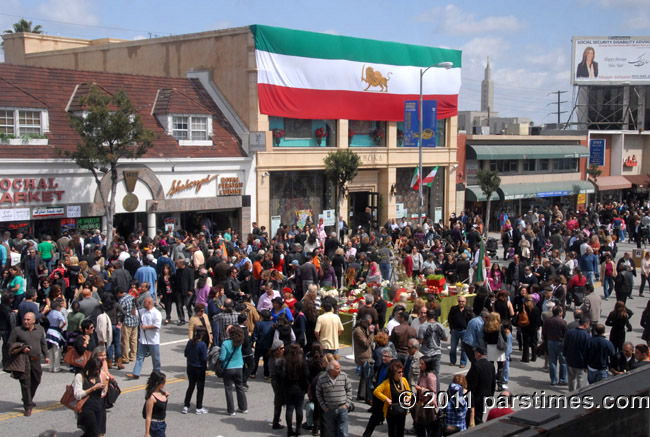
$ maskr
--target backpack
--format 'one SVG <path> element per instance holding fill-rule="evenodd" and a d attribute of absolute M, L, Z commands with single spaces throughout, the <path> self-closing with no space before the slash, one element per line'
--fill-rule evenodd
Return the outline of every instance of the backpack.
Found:
<path fill-rule="evenodd" d="M 530 320 L 527 311 L 524 309 L 519 315 L 517 321 L 517 325 L 520 327 L 526 327 L 530 325 Z"/>

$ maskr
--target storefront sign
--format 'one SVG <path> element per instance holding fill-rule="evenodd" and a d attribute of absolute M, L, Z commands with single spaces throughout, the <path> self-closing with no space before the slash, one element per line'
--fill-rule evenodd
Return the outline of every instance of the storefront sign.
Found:
<path fill-rule="evenodd" d="M 58 184 L 55 178 L 42 178 L 38 179 L 32 178 L 4 178 L 0 180 L 0 191 L 4 191 L 0 197 L 0 204 L 36 203 L 61 201 L 65 190 L 57 190 Z"/>
<path fill-rule="evenodd" d="M 29 220 L 30 218 L 30 209 L 28 208 L 16 208 L 18 209 L 14 209 L 15 213 L 15 220 Z"/>
<path fill-rule="evenodd" d="M 580 193 L 582 194 L 578 194 L 577 199 L 577 204 L 579 205 L 583 204 L 582 205 L 586 204 L 586 194 L 584 193 Z"/>
<path fill-rule="evenodd" d="M 15 220 L 15 210 L 13 209 L 3 209 L 1 210 L 0 211 L 0 222 L 13 221 Z"/>
<path fill-rule="evenodd" d="M 76 229 L 76 220 L 73 218 L 68 218 L 66 219 L 61 219 L 61 230 L 62 232 Z"/>
<path fill-rule="evenodd" d="M 29 222 L 18 222 L 16 223 L 10 223 L 8 227 L 10 231 L 11 230 L 14 230 L 19 231 L 25 233 L 29 230 L 30 226 Z M 15 254 L 19 256 L 17 257 L 20 258 L 20 254 Z M 14 265 L 13 261 L 11 265 Z"/>
<path fill-rule="evenodd" d="M 40 207 L 32 209 L 32 217 L 48 217 L 65 216 L 65 207 Z"/>
<path fill-rule="evenodd" d="M 326 226 L 334 226 L 336 221 L 335 218 L 335 210 L 324 210 L 322 215 L 323 217 L 323 224 Z"/>
<path fill-rule="evenodd" d="M 89 217 L 87 218 L 83 218 L 77 219 L 77 230 L 92 230 L 101 228 L 101 217 Z"/>
<path fill-rule="evenodd" d="M 250 132 L 249 137 L 249 152 L 266 151 L 266 132 L 262 131 L 258 131 L 256 132 Z"/>
<path fill-rule="evenodd" d="M 592 165 L 605 166 L 605 139 L 591 139 L 589 143 L 589 154 L 590 152 L 589 160 L 589 164 Z"/>
<path fill-rule="evenodd" d="M 537 195 L 538 198 L 553 197 L 566 196 L 570 195 L 568 191 L 551 191 L 547 192 L 538 192 Z"/>
<path fill-rule="evenodd" d="M 624 166 L 627 167 L 636 167 L 638 164 L 637 159 L 635 155 L 630 156 L 632 157 L 628 156 L 624 163 Z"/>
<path fill-rule="evenodd" d="M 197 194 L 201 191 L 202 187 L 207 184 L 216 179 L 220 175 L 217 174 L 213 175 L 208 175 L 204 178 L 197 180 L 190 180 L 188 179 L 184 182 L 180 180 L 173 180 L 171 189 L 167 192 L 167 196 L 172 196 L 181 192 L 195 188 L 194 189 Z"/>
<path fill-rule="evenodd" d="M 76 218 L 81 217 L 81 207 L 78 205 L 74 205 L 72 206 L 68 206 L 67 209 L 67 217 L 70 218 Z"/>
<path fill-rule="evenodd" d="M 373 164 L 383 162 L 383 155 L 381 154 L 359 154 L 360 159 L 362 163 Z"/>
<path fill-rule="evenodd" d="M 402 203 L 396 203 L 396 211 L 395 218 L 399 218 L 397 219 L 404 217 L 404 204 Z"/>
<path fill-rule="evenodd" d="M 218 195 L 223 196 L 231 196 L 235 195 L 238 196 L 242 195 L 243 183 L 239 181 L 239 177 L 229 177 L 227 178 L 221 178 L 220 182 L 218 186 Z"/>

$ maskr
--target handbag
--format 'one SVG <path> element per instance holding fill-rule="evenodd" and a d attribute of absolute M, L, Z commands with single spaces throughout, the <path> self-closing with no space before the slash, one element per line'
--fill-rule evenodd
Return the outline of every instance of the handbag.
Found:
<path fill-rule="evenodd" d="M 437 418 L 437 416 L 435 408 L 426 408 L 422 402 L 417 402 L 411 411 L 414 423 L 421 425 L 429 425 L 433 423 Z"/>
<path fill-rule="evenodd" d="M 116 401 L 121 394 L 121 390 L 119 386 L 115 380 L 109 380 L 107 387 L 107 393 L 104 399 L 104 404 L 106 409 L 109 409 L 113 407 Z"/>
<path fill-rule="evenodd" d="M 67 351 L 64 358 L 64 362 L 70 365 L 70 366 L 82 368 L 86 366 L 85 365 L 90 358 L 92 354 L 91 352 L 86 350 L 82 355 L 79 355 L 74 347 L 68 347 Z"/>
<path fill-rule="evenodd" d="M 507 347 L 507 344 L 505 340 L 501 331 L 498 333 L 496 346 L 499 351 L 506 351 Z"/>
<path fill-rule="evenodd" d="M 234 354 L 235 350 L 234 349 L 227 361 L 223 365 L 221 360 L 217 360 L 217 362 L 215 368 L 215 373 L 217 377 L 223 377 L 228 366 Z"/>
<path fill-rule="evenodd" d="M 83 406 L 89 397 L 87 396 L 77 401 L 74 396 L 74 390 L 72 385 L 67 385 L 64 393 L 60 401 L 61 404 L 77 413 L 81 413 Z"/>

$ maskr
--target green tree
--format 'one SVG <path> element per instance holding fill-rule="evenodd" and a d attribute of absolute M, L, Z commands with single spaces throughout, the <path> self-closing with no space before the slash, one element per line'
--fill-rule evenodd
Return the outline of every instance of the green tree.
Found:
<path fill-rule="evenodd" d="M 602 171 L 597 164 L 592 164 L 587 168 L 586 172 L 591 178 L 594 184 L 595 188 L 595 203 L 599 202 L 598 201 L 598 193 L 599 195 L 597 183 L 598 178 L 602 173 Z"/>
<path fill-rule="evenodd" d="M 115 211 L 115 201 L 118 179 L 118 162 L 123 159 L 138 159 L 152 147 L 154 136 L 153 132 L 145 128 L 134 106 L 123 91 L 111 96 L 101 92 L 97 86 L 93 84 L 88 94 L 81 99 L 81 103 L 86 109 L 83 115 L 69 115 L 70 125 L 79 133 L 81 140 L 74 151 L 56 149 L 58 153 L 75 161 L 78 166 L 91 172 L 95 180 L 100 193 L 103 204 L 107 228 L 107 245 L 111 244 L 113 233 L 113 222 Z M 100 172 L 110 174 L 110 196 L 107 200 L 101 188 Z"/>
<path fill-rule="evenodd" d="M 342 149 L 328 154 L 324 159 L 325 167 L 325 172 L 329 179 L 334 183 L 335 189 L 335 194 L 336 202 L 335 206 L 336 228 L 337 236 L 339 236 L 338 222 L 340 214 L 340 205 L 345 188 L 348 182 L 352 180 L 357 175 L 360 164 L 360 159 L 358 155 L 349 149 Z"/>
<path fill-rule="evenodd" d="M 501 183 L 501 179 L 498 175 L 498 171 L 494 170 L 494 171 L 487 169 L 482 169 L 477 171 L 478 184 L 487 198 L 486 219 L 484 229 L 484 235 L 487 236 L 490 222 L 491 196 L 499 187 Z"/>
<path fill-rule="evenodd" d="M 23 18 L 22 17 L 19 21 L 13 24 L 13 30 L 5 30 L 4 33 L 30 33 L 41 34 L 43 31 L 41 25 L 37 25 L 32 28 L 32 22 L 28 21 Z"/>

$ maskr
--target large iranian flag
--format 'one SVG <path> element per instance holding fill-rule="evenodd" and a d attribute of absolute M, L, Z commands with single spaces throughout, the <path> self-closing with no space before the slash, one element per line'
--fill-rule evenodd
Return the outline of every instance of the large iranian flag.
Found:
<path fill-rule="evenodd" d="M 251 29 L 255 39 L 255 50 L 258 73 L 258 92 L 261 113 L 281 117 L 309 119 L 334 119 L 402 121 L 404 116 L 404 101 L 419 99 L 419 73 L 421 69 L 443 62 L 452 62 L 454 67 L 447 69 L 433 67 L 424 75 L 423 92 L 425 100 L 438 100 L 438 120 L 457 115 L 457 103 L 461 80 L 461 51 L 395 43 L 257 25 L 252 25 Z"/>

